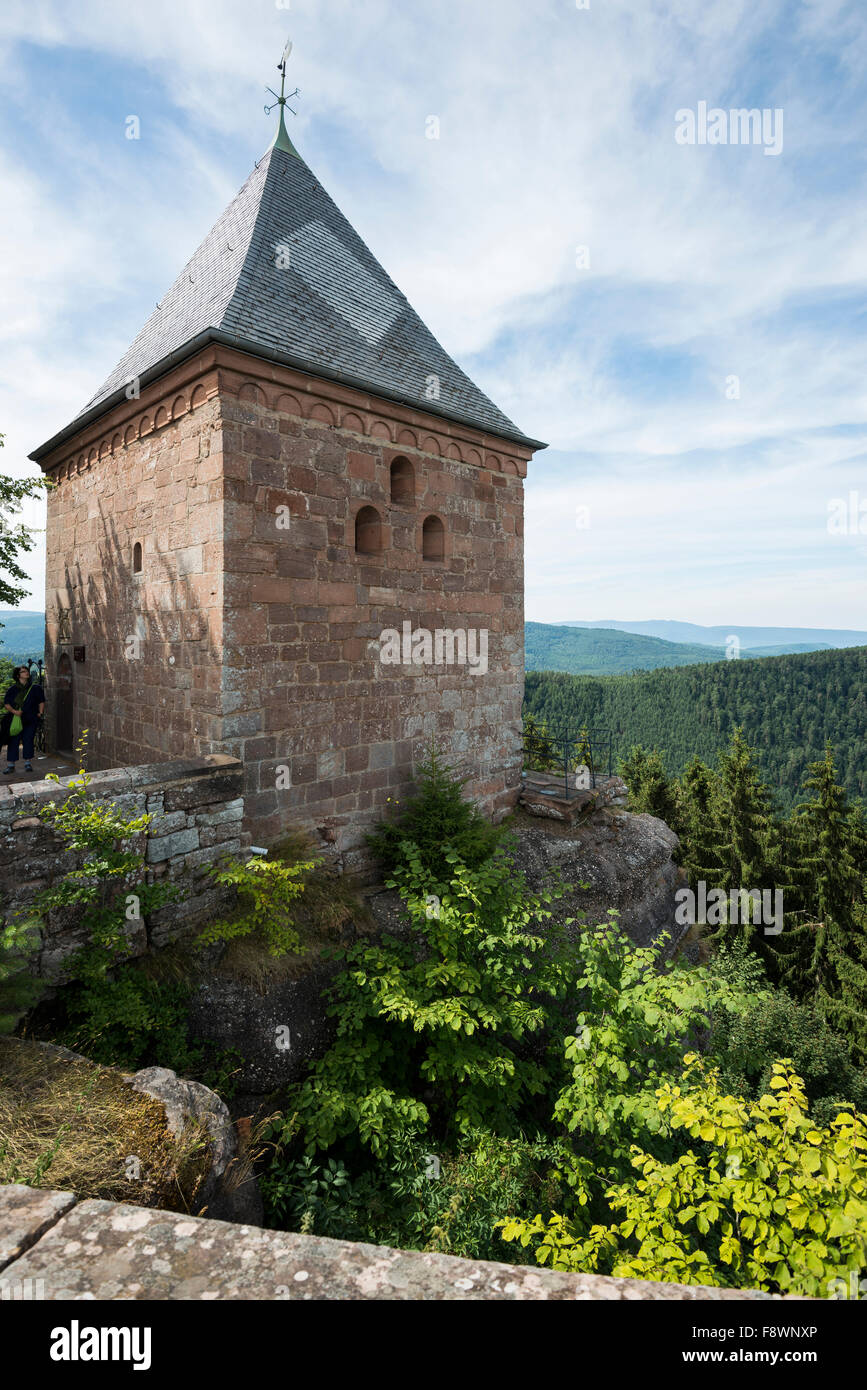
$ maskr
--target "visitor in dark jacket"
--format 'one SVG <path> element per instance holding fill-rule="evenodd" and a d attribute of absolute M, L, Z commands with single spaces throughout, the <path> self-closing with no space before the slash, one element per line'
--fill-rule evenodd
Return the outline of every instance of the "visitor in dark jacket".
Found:
<path fill-rule="evenodd" d="M 2 723 L 2 737 L 7 740 L 7 765 L 3 775 L 14 773 L 19 754 L 19 743 L 23 744 L 25 771 L 32 772 L 32 760 L 34 748 L 34 740 L 38 722 L 44 711 L 46 694 L 40 684 L 33 683 L 28 666 L 18 667 L 16 683 L 7 690 L 4 699 L 4 717 Z M 21 718 L 22 730 L 16 734 L 11 733 L 11 726 L 16 716 Z"/>

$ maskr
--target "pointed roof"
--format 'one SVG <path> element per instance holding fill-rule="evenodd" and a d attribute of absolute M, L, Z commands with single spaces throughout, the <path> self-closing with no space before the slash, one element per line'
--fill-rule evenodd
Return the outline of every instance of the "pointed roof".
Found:
<path fill-rule="evenodd" d="M 286 134 L 282 119 L 274 142 L 151 315 L 123 358 L 69 427 L 33 453 L 37 459 L 121 399 L 132 378 L 146 384 L 211 339 L 442 416 L 533 448 L 545 447 L 527 438 L 449 357 L 319 183 Z M 426 395 L 431 376 L 439 379 L 439 399 L 429 400 Z"/>

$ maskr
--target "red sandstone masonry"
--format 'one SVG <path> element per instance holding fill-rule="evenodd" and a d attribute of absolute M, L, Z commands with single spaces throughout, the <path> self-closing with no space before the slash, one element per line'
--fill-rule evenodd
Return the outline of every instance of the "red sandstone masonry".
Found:
<path fill-rule="evenodd" d="M 49 496 L 47 659 L 52 678 L 61 654 L 83 644 L 87 659 L 73 664 L 76 734 L 88 727 L 94 768 L 218 752 L 234 754 L 245 762 L 249 826 L 258 842 L 268 842 L 294 823 L 323 828 L 351 864 L 363 823 L 407 789 L 411 767 L 431 736 L 472 773 L 471 789 L 497 814 L 514 804 L 518 793 L 520 708 L 523 679 L 523 486 L 529 450 L 469 428 L 214 345 L 102 417 L 42 463 L 59 485 Z M 408 620 L 414 627 L 488 629 L 489 671 L 477 677 L 461 667 L 388 667 L 379 662 L 379 634 Z M 355 554 L 355 517 L 362 506 L 374 506 L 381 516 L 384 550 L 375 556 Z M 400 456 L 412 465 L 416 497 L 411 504 L 390 502 L 390 464 Z M 445 557 L 434 562 L 422 559 L 422 523 L 434 514 L 445 526 Z M 143 546 L 143 573 L 131 573 L 134 542 Z M 125 656 L 134 636 L 143 637 L 138 659 Z M 61 637 L 59 606 L 70 611 L 67 635 Z"/>

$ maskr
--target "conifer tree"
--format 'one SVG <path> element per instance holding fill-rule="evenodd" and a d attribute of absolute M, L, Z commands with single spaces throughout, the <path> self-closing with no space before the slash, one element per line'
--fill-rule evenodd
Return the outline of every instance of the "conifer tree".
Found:
<path fill-rule="evenodd" d="M 798 998 L 814 1003 L 836 1030 L 850 1039 L 854 1056 L 867 1059 L 867 908 L 864 901 L 864 825 L 861 807 L 851 808 L 845 790 L 837 783 L 833 750 L 828 744 L 824 759 L 811 764 L 805 790 L 813 795 L 798 807 L 792 819 L 800 862 L 794 873 L 805 906 L 787 926 L 782 938 L 775 944 L 783 984 Z"/>
<path fill-rule="evenodd" d="M 558 754 L 554 743 L 544 720 L 539 720 L 530 713 L 524 716 L 523 729 L 524 764 L 527 769 L 545 772 L 558 764 Z"/>
<path fill-rule="evenodd" d="M 701 877 L 702 871 L 713 865 L 718 871 L 719 865 L 716 859 L 718 838 L 715 832 L 714 812 L 716 775 L 696 754 L 676 784 L 679 830 L 681 839 L 680 860 L 693 884 Z"/>
<path fill-rule="evenodd" d="M 669 778 L 658 749 L 650 751 L 640 746 L 632 747 L 629 756 L 620 760 L 620 774 L 629 789 L 630 808 L 639 813 L 646 813 L 662 819 L 672 829 L 679 834 L 679 817 L 675 785 L 673 779 Z"/>
<path fill-rule="evenodd" d="M 711 887 L 720 888 L 730 895 L 733 890 L 756 891 L 785 889 L 786 872 L 782 860 L 780 832 L 769 792 L 761 777 L 753 752 L 746 740 L 741 727 L 734 730 L 729 747 L 720 756 L 711 805 L 714 842 L 712 862 L 701 867 L 697 874 Z M 758 948 L 767 957 L 767 941 L 757 920 L 758 906 L 742 896 L 738 913 L 726 912 L 723 920 L 710 939 L 718 944 L 741 939 Z"/>

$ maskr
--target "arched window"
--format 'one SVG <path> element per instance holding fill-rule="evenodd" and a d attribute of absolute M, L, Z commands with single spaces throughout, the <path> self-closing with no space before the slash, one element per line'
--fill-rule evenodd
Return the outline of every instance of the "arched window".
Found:
<path fill-rule="evenodd" d="M 141 574 L 143 562 L 142 547 L 141 542 L 135 542 L 133 549 L 133 562 L 132 566 L 134 574 Z"/>
<path fill-rule="evenodd" d="M 390 480 L 391 500 L 392 504 L 406 506 L 413 506 L 415 498 L 414 473 L 412 465 L 408 459 L 401 457 L 396 459 L 391 463 L 390 472 Z"/>
<path fill-rule="evenodd" d="M 437 561 L 444 559 L 445 551 L 445 533 L 442 521 L 436 516 L 431 515 L 424 520 L 422 531 L 422 552 L 424 560 Z"/>
<path fill-rule="evenodd" d="M 382 551 L 382 529 L 380 515 L 373 506 L 365 506 L 358 512 L 355 522 L 355 545 L 356 553 L 363 554 L 375 554 Z"/>

